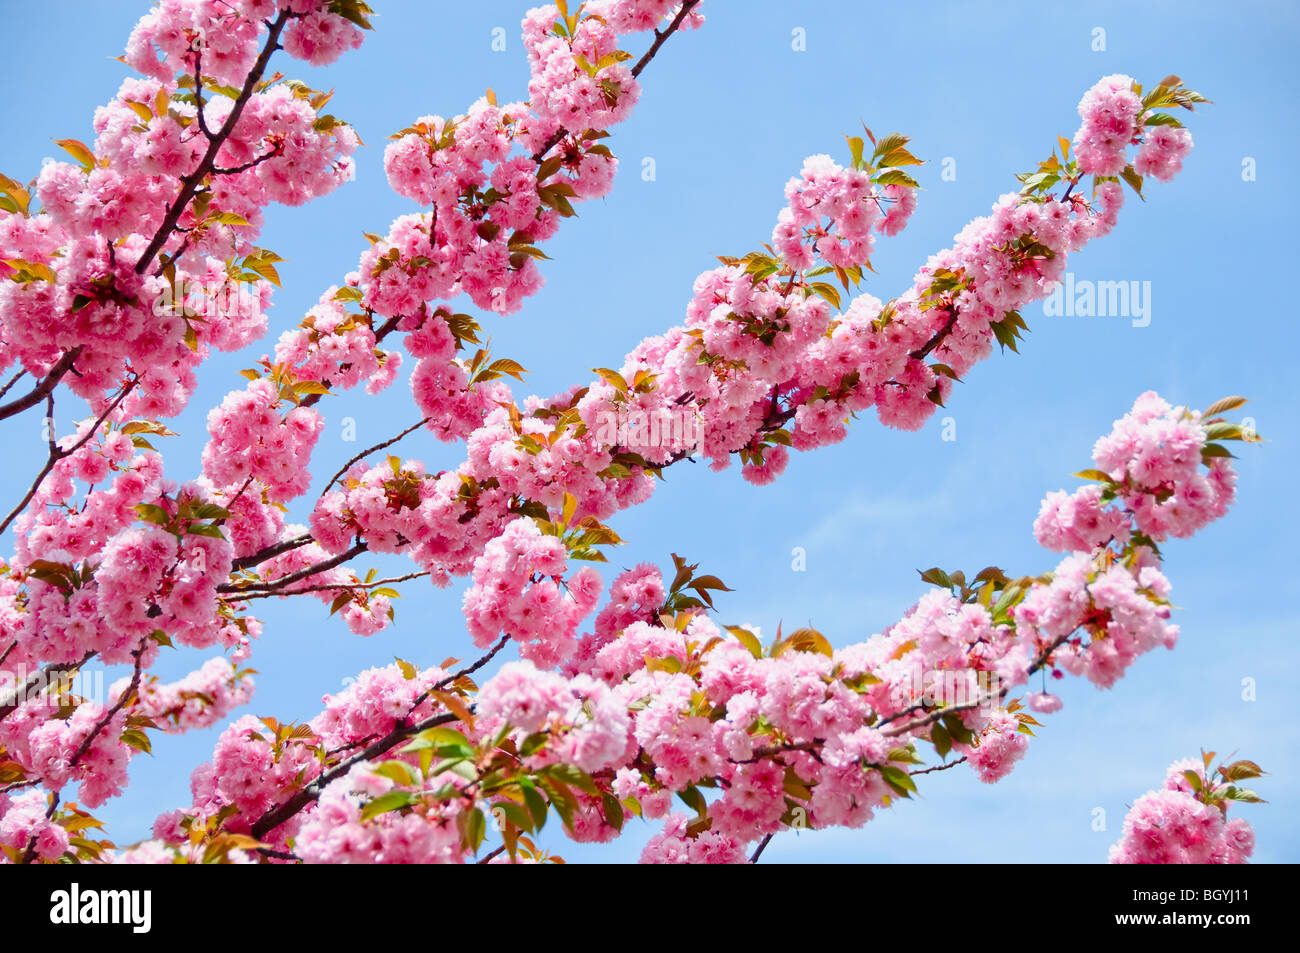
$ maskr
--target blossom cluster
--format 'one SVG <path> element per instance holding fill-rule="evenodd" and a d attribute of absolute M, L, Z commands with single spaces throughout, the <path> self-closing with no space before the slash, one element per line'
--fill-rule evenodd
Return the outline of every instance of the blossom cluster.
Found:
<path fill-rule="evenodd" d="M 96 402 L 128 372 L 139 377 L 139 385 L 123 406 L 124 412 L 160 416 L 178 414 L 195 388 L 194 370 L 213 348 L 235 350 L 264 333 L 269 292 L 264 253 L 255 247 L 264 207 L 273 202 L 296 205 L 329 192 L 354 175 L 351 155 L 359 141 L 348 125 L 318 113 L 324 101 L 301 84 L 260 80 L 259 48 L 281 36 L 289 53 L 321 63 L 360 42 L 360 31 L 321 0 L 214 2 L 206 0 L 163 0 L 137 25 L 125 61 L 147 75 L 125 80 L 112 101 L 95 112 L 93 145 L 61 140 L 76 162 L 46 162 L 35 184 L 36 211 L 27 190 L 14 185 L 21 199 L 0 213 L 0 314 L 4 314 L 0 367 L 17 363 L 39 378 L 70 357 L 77 371 L 67 381 L 75 393 Z M 240 308 L 216 308 L 194 301 L 175 307 L 177 284 L 211 288 L 247 284 Z M 230 270 L 236 259 L 249 267 L 244 271 Z"/>
<path fill-rule="evenodd" d="M 174 682 L 163 683 L 153 675 L 142 681 L 138 690 L 139 698 L 134 710 L 140 715 L 149 719 L 163 731 L 175 733 L 209 727 L 222 719 L 234 709 L 247 703 L 253 692 L 253 678 L 225 657 L 218 656 L 207 660 L 200 668 Z M 125 683 L 117 683 L 111 693 L 118 696 L 127 687 Z"/>
<path fill-rule="evenodd" d="M 58 709 L 42 697 L 24 703 L 0 723 L 0 745 L 4 746 L 9 760 L 28 778 L 36 779 L 49 792 L 58 792 L 71 783 L 78 785 L 78 799 L 81 804 L 93 808 L 120 794 L 127 782 L 127 765 L 137 751 L 120 737 L 126 727 L 129 716 L 125 710 L 114 711 L 101 703 L 88 700 L 81 703 L 64 719 L 53 717 Z"/>
<path fill-rule="evenodd" d="M 898 622 L 865 642 L 836 649 L 815 629 L 796 630 L 763 649 L 755 630 L 716 626 L 703 605 L 674 602 L 695 567 L 667 586 L 652 566 L 637 566 L 615 579 L 610 600 L 559 672 L 524 661 L 508 663 L 478 689 L 460 682 L 467 695 L 446 717 L 456 728 L 432 728 L 381 763 L 346 763 L 298 818 L 263 833 L 277 843 L 299 830 L 300 859 L 311 861 L 401 857 L 460 861 L 475 850 L 482 832 L 473 815 L 501 815 L 503 830 L 532 830 L 532 807 L 557 809 L 571 839 L 600 843 L 617 836 L 628 813 L 666 823 L 642 854 L 649 862 L 744 861 L 748 845 L 788 827 L 862 826 L 879 810 L 911 795 L 925 745 L 941 757 L 940 770 L 966 761 L 984 783 L 998 782 L 1026 755 L 1033 717 L 1011 694 L 1036 670 L 1081 674 L 1108 685 L 1136 654 L 1177 634 L 1168 624 L 1167 589 L 1155 548 L 1130 536 L 1123 544 L 1109 537 L 1072 554 L 1054 573 L 1014 580 L 991 568 L 968 583 L 962 574 L 926 574 L 933 586 Z M 512 607 L 524 605 L 512 583 L 545 581 L 566 570 L 564 549 L 533 520 L 520 518 L 488 545 L 466 604 L 498 594 Z M 327 752 L 381 736 L 419 701 L 426 719 L 440 710 L 418 691 L 450 704 L 435 686 L 459 682 L 441 669 L 400 671 L 400 666 L 362 676 L 368 687 L 382 677 L 390 682 L 371 704 L 372 717 L 338 731 L 339 701 L 310 726 Z M 263 740 L 229 733 L 221 743 L 255 746 L 257 796 L 233 818 L 224 830 L 247 831 L 270 809 L 264 777 L 273 772 Z M 1196 461 L 1207 442 L 1204 416 L 1171 408 L 1145 393 L 1118 428 L 1131 419 L 1192 421 Z M 1178 441 L 1134 442 L 1110 472 L 1129 472 L 1136 459 L 1164 472 L 1152 453 L 1176 460 L 1185 449 Z M 502 629 L 529 624 L 510 619 L 485 625 L 471 614 L 471 632 L 484 647 Z M 1061 708 L 1058 696 L 1034 691 L 1030 707 L 1041 714 Z M 1154 488 L 1124 497 L 1129 520 Z M 674 795 L 696 808 L 696 817 L 668 813 Z M 1234 777 L 1250 776 L 1240 762 L 1229 769 Z M 212 804 L 184 817 L 210 816 Z M 1178 482 L 1197 476 L 1176 468 Z M 295 784 L 319 770 L 312 764 Z"/>
<path fill-rule="evenodd" d="M 322 416 L 312 408 L 294 405 L 281 415 L 282 392 L 268 379 L 251 380 L 243 390 L 233 392 L 207 414 L 210 438 L 203 451 L 203 475 L 217 487 L 238 486 L 251 479 L 258 480 L 271 502 L 283 502 L 302 494 L 310 487 L 310 475 L 306 463 L 324 425 Z"/>
<path fill-rule="evenodd" d="M 1125 818 L 1122 837 L 1110 850 L 1110 862 L 1120 864 L 1244 864 L 1254 851 L 1255 835 L 1251 824 L 1243 818 L 1227 818 L 1228 802 L 1232 800 L 1259 801 L 1255 795 L 1229 783 L 1217 784 L 1215 774 L 1224 773 L 1223 782 L 1258 776 L 1260 772 L 1252 762 L 1238 762 L 1212 772 L 1209 767 L 1209 758 L 1180 760 L 1171 765 L 1162 788 L 1145 794 L 1136 800 Z"/>
<path fill-rule="evenodd" d="M 510 522 L 475 561 L 472 573 L 473 584 L 464 595 L 464 610 L 469 634 L 477 647 L 488 647 L 503 631 L 520 644 L 520 654 L 550 669 L 572 654 L 576 642 L 576 631 L 583 618 L 595 608 L 602 587 L 598 572 L 589 567 L 578 570 L 567 581 L 563 577 L 568 569 L 565 544 L 556 536 L 543 534 L 533 518 L 520 518 Z"/>
<path fill-rule="evenodd" d="M 456 356 L 477 339 L 477 321 L 433 303 L 464 294 L 480 308 L 508 315 L 541 287 L 541 247 L 580 201 L 608 194 L 618 163 L 603 141 L 641 96 L 624 37 L 699 24 L 694 2 L 606 0 L 541 7 L 524 17 L 529 100 L 500 104 L 491 90 L 456 117 L 424 116 L 392 138 L 383 159 L 392 188 L 423 206 L 370 239 L 357 270 L 331 289 L 209 416 L 201 477 L 178 487 L 146 437 L 173 435 L 159 421 L 183 411 L 211 349 L 237 350 L 264 334 L 278 255 L 255 246 L 267 204 L 303 205 L 352 177 L 356 134 L 323 110 L 331 95 L 263 71 L 276 48 L 318 66 L 359 45 L 368 9 L 360 0 L 161 0 L 132 33 L 125 62 L 142 72 L 95 114 L 93 146 L 61 141 L 76 163 L 48 162 L 33 190 L 0 178 L 0 361 L 87 398 L 96 417 L 50 445 L 50 464 L 15 517 L 16 555 L 0 567 L 0 649 L 7 664 L 131 664 L 109 707 L 87 699 L 66 711 L 48 696 L 0 702 L 0 852 L 7 861 L 99 857 L 46 798 L 74 785 L 89 808 L 121 792 L 132 753 L 150 748 L 146 730 L 178 732 L 214 725 L 251 697 L 252 677 L 239 667 L 261 626 L 247 611 L 254 598 L 314 594 L 363 636 L 387 626 L 394 592 L 342 565 L 359 551 L 406 554 L 438 586 L 469 575 L 463 606 L 471 640 L 482 649 L 515 641 L 519 655 L 479 688 L 469 674 L 399 663 L 366 672 L 302 726 L 244 716 L 229 725 L 191 781 L 191 805 L 158 818 L 153 839 L 116 859 L 257 861 L 259 849 L 312 862 L 464 860 L 482 844 L 486 815 L 497 821 L 512 858 L 551 808 L 575 840 L 611 840 L 629 814 L 666 822 L 644 859 L 744 861 L 747 845 L 787 827 L 857 825 L 911 791 L 922 743 L 967 762 L 986 783 L 1003 778 L 1024 755 L 1032 716 L 1006 694 L 1041 668 L 1111 684 L 1143 651 L 1175 640 L 1157 542 L 1192 533 L 1227 510 L 1235 477 L 1211 440 L 1235 438 L 1215 422 L 1146 396 L 1097 448 L 1098 485 L 1045 503 L 1038 537 L 1067 556 L 1053 575 L 942 577 L 899 622 L 867 642 L 836 651 L 813 629 L 799 629 L 763 650 L 755 630 L 718 627 L 706 591 L 726 587 L 682 564 L 671 584 L 645 564 L 618 575 L 588 634 L 578 631 L 600 602 L 600 575 L 569 567 L 619 538 L 599 521 L 650 497 L 660 469 L 699 452 L 721 469 L 737 454 L 755 484 L 779 477 L 791 453 L 843 440 L 847 417 L 873 406 L 886 425 L 917 429 L 969 368 L 1024 327 L 1017 312 L 1063 275 L 1066 255 L 1115 225 L 1128 146 L 1140 144 L 1136 174 L 1172 178 L 1192 142 L 1177 122 L 1143 127 L 1146 106 L 1127 77 L 1108 77 L 1085 97 L 1075 163 L 1099 177 L 1091 199 L 1026 191 L 1005 197 L 918 272 L 910 291 L 887 304 L 864 293 L 842 308 L 838 289 L 859 285 L 877 234 L 897 235 L 917 204 L 903 137 L 850 141 L 850 164 L 814 155 L 788 184 L 770 247 L 700 275 L 683 324 L 645 342 L 588 387 L 517 404 L 502 377 L 523 372 L 513 360 Z M 312 405 L 333 389 L 389 387 L 404 355 L 379 346 L 395 330 L 414 363 L 409 384 L 430 433 L 466 443 L 466 461 L 436 475 L 414 460 L 354 461 L 315 502 L 309 528 L 285 523 L 286 505 L 308 492 L 310 459 L 324 420 Z M 607 420 L 674 414 L 702 424 L 629 448 L 602 437 Z M 164 646 L 228 649 L 171 685 L 147 672 Z M 1032 711 L 1060 708 L 1056 695 L 1032 694 Z M 1183 105 L 1178 83 L 1152 100 Z M 675 795 L 697 815 L 668 814 Z"/>

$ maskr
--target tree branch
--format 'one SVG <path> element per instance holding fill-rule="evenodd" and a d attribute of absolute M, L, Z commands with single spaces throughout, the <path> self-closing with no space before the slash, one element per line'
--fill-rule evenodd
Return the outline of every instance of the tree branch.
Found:
<path fill-rule="evenodd" d="M 279 48 L 278 39 L 287 22 L 296 15 L 283 8 L 274 21 L 268 24 L 269 34 L 262 51 L 248 74 L 230 113 L 218 132 L 209 138 L 208 147 L 198 165 L 191 173 L 181 178 L 182 186 L 154 236 L 133 268 L 137 274 L 144 275 L 152 261 L 165 244 L 205 177 L 213 170 L 218 152 L 232 133 L 275 51 Z"/>
<path fill-rule="evenodd" d="M 6 697 L 0 699 L 0 721 L 5 718 L 22 704 L 25 696 L 38 684 L 46 684 L 68 673 L 77 671 L 98 653 L 89 650 L 80 660 L 70 663 L 51 663 L 27 678 L 21 686 L 16 685 Z"/>
<path fill-rule="evenodd" d="M 431 418 L 425 417 L 392 438 L 364 450 L 350 459 L 335 473 L 321 493 L 322 496 L 356 463 L 372 453 L 395 444 L 409 434 L 427 423 Z"/>
<path fill-rule="evenodd" d="M 955 326 L 958 315 L 956 308 L 951 308 L 945 324 L 927 343 L 920 348 L 911 352 L 909 356 L 917 360 L 922 360 L 932 352 L 951 332 Z"/>
<path fill-rule="evenodd" d="M 265 813 L 252 825 L 252 835 L 260 839 L 318 798 L 324 787 L 347 772 L 356 764 L 386 753 L 399 742 L 428 728 L 450 723 L 458 720 L 456 715 L 448 713 L 432 716 L 414 724 L 408 722 L 409 715 L 431 694 L 480 669 L 494 657 L 509 640 L 509 636 L 502 636 L 489 652 L 472 664 L 445 677 L 413 702 L 406 716 L 387 734 L 370 744 L 359 753 L 350 757 L 322 774 L 281 806 Z"/>
<path fill-rule="evenodd" d="M 359 542 L 347 550 L 334 556 L 284 577 L 268 583 L 256 583 L 245 586 L 227 583 L 216 587 L 219 593 L 238 595 L 243 592 L 256 591 L 275 591 L 302 579 L 336 567 L 369 549 L 364 542 Z"/>
<path fill-rule="evenodd" d="M 630 71 L 633 78 L 638 78 L 666 41 L 679 27 L 694 7 L 698 5 L 699 0 L 685 0 L 675 17 L 665 29 L 655 31 L 655 40 Z"/>
<path fill-rule="evenodd" d="M 89 430 L 68 449 L 59 448 L 53 436 L 52 421 L 47 425 L 51 428 L 49 439 L 50 451 L 44 466 L 20 502 L 0 524 L 0 533 L 4 532 L 34 497 L 45 479 L 59 461 L 73 454 L 83 446 L 97 433 L 100 426 L 134 388 L 138 382 L 138 378 L 133 377 L 100 415 Z M 47 399 L 52 414 L 52 395 L 47 394 Z"/>
<path fill-rule="evenodd" d="M 232 571 L 236 571 L 250 568 L 275 557 L 302 547 L 311 543 L 313 539 L 308 532 L 299 536 L 272 544 L 248 556 L 239 558 L 232 562 Z"/>
<path fill-rule="evenodd" d="M 41 402 L 55 387 L 71 368 L 83 349 L 81 344 L 64 353 L 60 359 L 29 393 L 5 405 L 0 405 L 0 420 L 7 419 Z"/>
<path fill-rule="evenodd" d="M 260 839 L 292 817 L 309 804 L 317 800 L 325 786 L 348 772 L 354 765 L 385 753 L 399 742 L 424 730 L 457 721 L 458 717 L 450 712 L 430 717 L 414 724 L 399 724 L 387 734 L 360 752 L 325 772 L 279 807 L 264 813 L 251 827 L 252 836 Z"/>
<path fill-rule="evenodd" d="M 369 583 L 351 583 L 325 584 L 284 591 L 255 592 L 241 597 L 241 601 L 264 598 L 283 597 L 320 591 L 355 589 L 369 589 L 385 585 L 403 582 L 430 575 L 428 571 L 408 573 L 402 576 L 376 580 Z"/>

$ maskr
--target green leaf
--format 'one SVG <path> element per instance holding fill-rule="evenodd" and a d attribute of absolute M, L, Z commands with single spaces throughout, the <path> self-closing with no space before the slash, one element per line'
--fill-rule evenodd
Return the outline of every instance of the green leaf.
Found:
<path fill-rule="evenodd" d="M 952 740 L 950 735 L 944 726 L 937 722 L 931 725 L 930 734 L 930 739 L 940 757 L 946 757 L 951 750 L 952 746 Z"/>
<path fill-rule="evenodd" d="M 172 518 L 167 510 L 160 506 L 153 504 L 142 504 L 135 505 L 135 510 L 142 520 L 155 524 L 164 525 Z"/>
<path fill-rule="evenodd" d="M 813 282 L 808 285 L 809 289 L 829 302 L 838 310 L 841 308 L 841 299 L 839 291 L 832 285 L 826 282 Z"/>
<path fill-rule="evenodd" d="M 91 150 L 83 143 L 74 139 L 55 139 L 54 142 L 70 154 L 83 166 L 84 170 L 88 172 L 95 168 L 97 162 Z"/>
<path fill-rule="evenodd" d="M 374 773 L 387 778 L 400 785 L 412 785 L 417 784 L 419 780 L 412 766 L 403 761 L 395 760 L 389 760 L 380 764 L 373 769 Z"/>
<path fill-rule="evenodd" d="M 215 538 L 220 539 L 225 539 L 224 533 L 217 525 L 210 523 L 192 523 L 186 529 L 186 534 Z"/>
<path fill-rule="evenodd" d="M 954 585 L 952 580 L 945 571 L 937 567 L 932 568 L 924 571 L 918 571 L 923 581 L 942 588 L 951 589 Z"/>
<path fill-rule="evenodd" d="M 900 796 L 906 798 L 910 797 L 910 793 L 917 791 L 916 784 L 907 772 L 893 765 L 881 765 L 879 769 L 885 782 Z"/>
<path fill-rule="evenodd" d="M 535 830 L 539 830 L 544 826 L 548 811 L 546 801 L 536 789 L 530 780 L 521 780 L 520 787 L 523 794 L 525 805 L 533 819 Z"/>
<path fill-rule="evenodd" d="M 623 808 L 617 797 L 608 792 L 602 792 L 602 803 L 606 822 L 617 831 L 621 831 L 625 816 Z"/>
<path fill-rule="evenodd" d="M 501 800 L 493 803 L 491 811 L 494 816 L 499 812 L 514 826 L 526 832 L 531 832 L 533 828 L 533 820 L 530 812 L 525 806 L 511 800 Z"/>
<path fill-rule="evenodd" d="M 853 168 L 858 169 L 862 168 L 864 146 L 865 146 L 864 140 L 860 137 L 850 137 L 846 135 L 845 138 L 849 146 Z"/>
<path fill-rule="evenodd" d="M 575 787 L 592 796 L 598 795 L 599 791 L 590 776 L 580 768 L 575 765 L 564 763 L 552 765 L 545 769 L 546 775 L 563 781 L 568 785 Z"/>
<path fill-rule="evenodd" d="M 690 785 L 685 790 L 678 792 L 678 797 L 699 816 L 703 816 L 707 814 L 707 802 L 703 795 L 696 786 Z"/>
<path fill-rule="evenodd" d="M 536 753 L 543 748 L 547 741 L 549 736 L 546 732 L 537 732 L 527 736 L 521 744 L 519 748 L 519 754 L 523 757 L 528 757 Z"/>
<path fill-rule="evenodd" d="M 522 374 L 527 373 L 526 369 L 516 361 L 506 358 L 502 358 L 493 362 L 489 365 L 488 369 L 495 372 L 512 376 L 523 382 Z"/>
<path fill-rule="evenodd" d="M 913 177 L 897 168 L 890 168 L 877 175 L 872 181 L 880 185 L 886 185 L 899 184 L 914 188 L 919 188 L 919 183 Z"/>
<path fill-rule="evenodd" d="M 469 851 L 476 851 L 483 842 L 486 835 L 486 820 L 482 811 L 477 808 L 457 815 L 457 824 L 462 836 L 462 843 Z"/>
<path fill-rule="evenodd" d="M 408 807 L 416 802 L 416 795 L 411 792 L 403 790 L 394 790 L 381 795 L 368 803 L 361 811 L 360 818 L 363 822 L 381 814 Z"/>
<path fill-rule="evenodd" d="M 374 30 L 368 18 L 373 15 L 373 10 L 362 0 L 331 0 L 329 7 L 329 12 L 343 17 L 362 29 L 367 30 Z"/>
<path fill-rule="evenodd" d="M 618 391 L 622 394 L 626 394 L 628 390 L 628 385 L 626 380 L 619 372 L 609 368 L 594 368 L 593 371 L 610 384 Z"/>
<path fill-rule="evenodd" d="M 1142 187 L 1145 179 L 1134 170 L 1132 165 L 1128 165 L 1120 174 L 1123 179 L 1135 192 L 1143 202 Z"/>
<path fill-rule="evenodd" d="M 147 754 L 152 754 L 151 743 L 147 735 L 143 732 L 137 729 L 128 729 L 119 736 L 119 740 L 123 743 L 128 745 Z"/>
<path fill-rule="evenodd" d="M 280 280 L 277 269 L 271 263 L 272 259 L 261 256 L 256 257 L 250 256 L 244 260 L 244 266 L 277 287 L 281 286 Z M 281 260 L 277 258 L 273 260 Z"/>

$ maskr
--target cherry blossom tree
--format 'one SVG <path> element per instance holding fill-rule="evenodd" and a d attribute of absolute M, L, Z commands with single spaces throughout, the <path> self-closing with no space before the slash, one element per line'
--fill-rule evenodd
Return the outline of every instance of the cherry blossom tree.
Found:
<path fill-rule="evenodd" d="M 1027 326 L 1021 309 L 1051 292 L 1072 253 L 1115 228 L 1127 189 L 1173 180 L 1193 144 L 1178 112 L 1207 101 L 1173 75 L 1145 88 L 1128 76 L 1108 75 L 1082 96 L 1079 131 L 918 270 L 907 290 L 887 301 L 862 291 L 876 239 L 900 233 L 917 203 L 916 157 L 903 134 L 847 136 L 840 160 L 813 154 L 790 181 L 769 241 L 743 257 L 723 257 L 684 291 L 687 318 L 551 398 L 514 394 L 525 366 L 483 344 L 488 317 L 516 313 L 542 285 L 547 243 L 583 202 L 609 193 L 617 166 L 610 133 L 636 110 L 643 74 L 664 44 L 705 23 L 697 0 L 560 0 L 524 16 L 528 98 L 505 103 L 491 90 L 454 117 L 424 115 L 393 135 L 383 156 L 390 186 L 419 207 L 368 238 L 357 262 L 210 413 L 202 461 L 163 461 L 169 421 L 189 405 L 204 361 L 264 339 L 281 257 L 257 243 L 268 204 L 302 205 L 346 183 L 360 140 L 323 93 L 272 69 L 277 56 L 324 65 L 361 46 L 372 12 L 362 0 L 161 0 L 132 31 L 123 61 L 135 73 L 94 116 L 95 142 L 58 140 L 72 160 L 46 164 L 32 183 L 0 177 L 0 421 L 83 401 L 89 414 L 71 433 L 49 432 L 45 464 L 0 522 L 15 546 L 0 571 L 0 854 L 7 862 L 491 862 L 556 860 L 535 838 L 548 820 L 576 842 L 611 841 L 636 817 L 661 823 L 643 860 L 745 862 L 785 828 L 856 827 L 917 789 L 917 777 L 963 765 L 991 784 L 1012 770 L 1056 695 L 1026 690 L 1034 672 L 1112 685 L 1141 654 L 1177 641 L 1160 547 L 1225 515 L 1236 489 L 1227 442 L 1259 439 L 1226 416 L 1245 401 L 1230 397 L 1197 412 L 1146 392 L 1097 444 L 1081 490 L 1048 494 L 1033 531 L 1060 559 L 1035 575 L 929 570 L 915 606 L 878 636 L 843 648 L 809 627 L 761 643 L 752 629 L 715 622 L 713 594 L 729 587 L 675 554 L 668 574 L 647 563 L 605 581 L 595 567 L 621 539 L 610 520 L 649 499 L 668 471 L 691 458 L 764 485 L 780 478 L 791 455 L 845 440 L 850 420 L 871 409 L 885 426 L 916 431 L 993 348 L 1014 350 Z M 255 681 L 246 663 L 263 632 L 258 601 L 306 597 L 362 637 L 385 630 L 402 584 L 464 585 L 463 616 L 473 660 L 372 667 L 303 724 L 246 714 Z M 91 812 L 124 790 L 131 761 L 157 735 L 211 727 L 236 715 L 192 778 L 192 803 L 159 815 L 151 840 L 118 848 Z M 1195 821 L 1215 808 L 1209 758 L 1198 775 L 1137 803 L 1114 859 L 1240 859 L 1250 852 L 1249 826 Z M 347 461 L 316 460 L 323 398 L 360 386 L 373 395 L 393 385 L 406 364 L 415 420 Z M 461 465 L 438 473 L 389 451 L 416 431 L 465 448 Z M 89 661 L 131 667 L 103 700 L 77 696 L 69 684 Z M 165 684 L 150 669 L 178 647 L 213 652 L 187 677 Z M 411 571 L 386 579 L 358 567 L 363 554 L 397 554 Z M 1151 848 L 1149 830 L 1174 813 L 1188 822 L 1159 828 L 1173 840 Z M 1219 770 L 1226 781 L 1248 776 L 1239 761 Z M 334 473 L 313 499 L 312 476 Z"/>

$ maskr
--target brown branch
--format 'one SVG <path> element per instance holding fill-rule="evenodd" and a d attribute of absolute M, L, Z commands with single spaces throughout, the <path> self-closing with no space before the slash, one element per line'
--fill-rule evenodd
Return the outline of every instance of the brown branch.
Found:
<path fill-rule="evenodd" d="M 311 543 L 313 539 L 308 533 L 272 544 L 248 556 L 239 558 L 232 562 L 232 571 L 236 571 L 250 568 L 268 560 L 300 548 Z"/>
<path fill-rule="evenodd" d="M 205 105 L 202 92 L 203 85 L 202 80 L 201 60 L 202 54 L 202 40 L 200 37 L 197 47 L 191 46 L 195 56 L 194 72 L 195 96 L 197 119 L 198 125 L 203 135 L 211 142 L 213 135 L 207 124 L 205 114 Z"/>
<path fill-rule="evenodd" d="M 247 591 L 271 591 L 280 589 L 295 582 L 335 567 L 353 558 L 369 548 L 364 542 L 359 542 L 349 549 L 334 556 L 284 577 L 268 583 L 257 583 L 245 586 L 229 583 L 218 586 L 217 591 L 221 593 L 238 595 Z"/>
<path fill-rule="evenodd" d="M 260 847 L 254 849 L 265 856 L 280 859 L 301 862 L 301 858 L 295 854 L 288 852 L 266 847 Z"/>
<path fill-rule="evenodd" d="M 917 771 L 908 772 L 911 777 L 949 770 L 967 761 L 967 757 L 963 756 L 957 760 Z"/>
<path fill-rule="evenodd" d="M 27 678 L 21 686 L 16 686 L 8 696 L 0 700 L 0 721 L 6 717 L 20 706 L 24 697 L 38 684 L 43 683 L 48 685 L 51 681 L 78 670 L 98 653 L 89 650 L 80 660 L 70 663 L 51 663 Z"/>
<path fill-rule="evenodd" d="M 284 591 L 255 592 L 241 597 L 241 601 L 264 598 L 283 597 L 320 591 L 352 589 L 370 589 L 384 585 L 403 582 L 430 575 L 428 571 L 410 573 L 402 576 L 376 580 L 369 583 L 349 583 L 325 584 Z"/>
<path fill-rule="evenodd" d="M 281 155 L 283 148 L 281 144 L 276 144 L 271 151 L 238 166 L 230 168 L 212 167 L 211 174 L 223 176 L 236 175 L 249 170 L 270 159 Z"/>
<path fill-rule="evenodd" d="M 455 714 L 434 715 L 412 725 L 408 720 L 411 714 L 430 694 L 482 668 L 509 642 L 509 635 L 500 638 L 490 651 L 470 665 L 449 675 L 435 684 L 412 703 L 406 716 L 387 734 L 370 744 L 365 749 L 324 773 L 283 805 L 263 814 L 252 826 L 253 836 L 260 838 L 290 818 L 304 807 L 318 798 L 322 790 L 327 784 L 346 773 L 355 764 L 385 753 L 399 742 L 426 729 L 458 720 Z"/>
<path fill-rule="evenodd" d="M 666 41 L 679 27 L 694 7 L 698 5 L 699 0 L 685 0 L 669 26 L 662 30 L 655 30 L 655 41 L 631 69 L 632 78 L 638 78 Z"/>
<path fill-rule="evenodd" d="M 932 352 L 951 332 L 955 326 L 958 316 L 958 311 L 954 307 L 949 313 L 948 319 L 942 328 L 924 345 L 920 348 L 911 352 L 909 356 L 916 360 L 922 360 Z"/>
<path fill-rule="evenodd" d="M 71 368 L 83 349 L 83 345 L 79 345 L 64 353 L 60 359 L 31 391 L 22 397 L 0 407 L 0 420 L 7 419 L 32 407 L 39 403 L 50 393 Z"/>
<path fill-rule="evenodd" d="M 47 424 L 50 428 L 48 439 L 50 448 L 46 463 L 20 502 L 0 524 L 0 533 L 4 532 L 34 497 L 45 479 L 59 461 L 73 454 L 83 446 L 97 433 L 100 426 L 134 388 L 138 382 L 138 378 L 133 377 L 100 415 L 89 430 L 69 448 L 65 449 L 58 447 L 53 436 L 52 421 Z M 47 400 L 52 414 L 52 395 L 47 394 Z"/>
<path fill-rule="evenodd" d="M 761 841 L 749 859 L 749 863 L 753 864 L 757 863 L 762 854 L 775 835 L 769 832 Z"/>
<path fill-rule="evenodd" d="M 935 709 L 926 715 L 883 733 L 886 737 L 895 737 L 926 726 L 947 715 L 966 710 L 978 708 L 996 699 L 1004 698 L 1010 690 L 1011 685 L 1005 685 L 996 692 L 982 694 L 972 702 Z M 1066 642 L 1074 634 L 1074 629 L 1059 636 L 1040 652 L 1033 663 L 1026 671 L 1027 676 L 1033 674 L 1043 666 L 1054 650 Z"/>
<path fill-rule="evenodd" d="M 480 669 L 493 659 L 510 640 L 509 634 L 502 636 L 493 646 L 490 651 L 469 666 L 456 671 L 434 684 L 429 691 L 437 691 L 453 683 L 461 678 L 472 674 Z M 415 708 L 427 697 L 428 691 L 422 696 L 417 698 L 411 709 Z"/>
<path fill-rule="evenodd" d="M 149 636 L 145 636 L 131 654 L 134 660 L 133 674 L 130 682 L 120 695 L 116 702 L 101 718 L 83 740 L 69 761 L 69 767 L 75 767 L 86 753 L 96 738 L 107 726 L 112 719 L 128 702 L 137 693 L 142 673 L 142 658 Z"/>
<path fill-rule="evenodd" d="M 134 267 L 137 274 L 143 275 L 171 235 L 205 177 L 213 170 L 218 152 L 232 133 L 275 51 L 279 48 L 278 39 L 287 23 L 294 15 L 285 8 L 268 26 L 269 34 L 262 51 L 250 70 L 229 114 L 219 131 L 209 138 L 208 148 L 196 168 L 181 179 L 182 188 L 175 198 L 153 238 L 142 254 Z"/>
<path fill-rule="evenodd" d="M 425 417 L 390 439 L 375 445 L 362 451 L 350 459 L 335 473 L 321 493 L 322 496 L 356 463 L 372 453 L 395 444 L 409 434 L 427 423 L 431 418 Z"/>
<path fill-rule="evenodd" d="M 325 786 L 348 772 L 354 765 L 385 753 L 399 742 L 424 730 L 457 721 L 458 717 L 453 714 L 445 713 L 427 718 L 414 724 L 402 723 L 371 745 L 322 774 L 283 804 L 261 815 L 251 828 L 252 836 L 260 839 L 292 817 L 305 807 L 318 799 Z"/>
<path fill-rule="evenodd" d="M 70 768 L 75 768 L 97 738 L 117 714 L 137 692 L 142 673 L 141 668 L 142 657 L 148 637 L 147 635 L 131 653 L 134 660 L 134 669 L 131 681 L 120 695 L 117 701 L 98 721 L 82 741 L 68 762 Z M 21 864 L 30 864 L 35 856 L 37 836 L 33 834 L 20 861 Z M 52 795 L 50 804 L 45 814 L 47 820 L 52 819 L 60 800 L 60 794 L 56 791 Z"/>
<path fill-rule="evenodd" d="M 21 369 L 0 389 L 0 397 L 7 393 L 26 373 L 26 371 Z"/>

